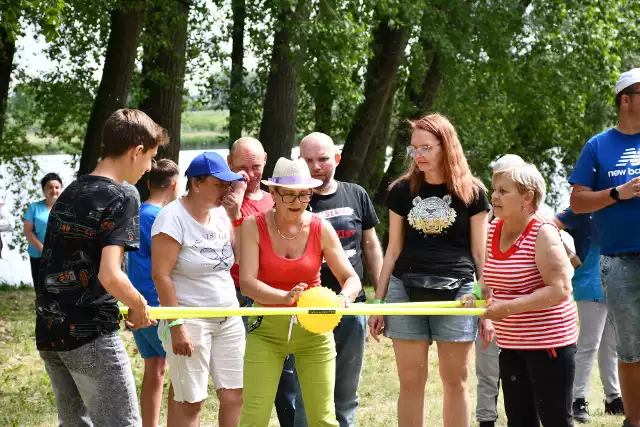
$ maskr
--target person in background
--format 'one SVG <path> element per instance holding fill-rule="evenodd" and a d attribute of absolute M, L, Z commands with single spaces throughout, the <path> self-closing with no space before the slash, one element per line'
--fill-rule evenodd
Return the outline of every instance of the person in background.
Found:
<path fill-rule="evenodd" d="M 28 254 L 30 259 L 32 279 L 35 287 L 38 282 L 38 273 L 40 266 L 40 262 L 42 255 L 43 245 L 50 211 L 60 195 L 62 191 L 62 181 L 58 174 L 54 173 L 47 173 L 41 180 L 40 184 L 45 197 L 44 199 L 30 204 L 23 218 L 24 230 L 24 234 L 28 242 Z"/>
<path fill-rule="evenodd" d="M 234 142 L 227 158 L 228 163 L 232 171 L 243 174 L 247 183 L 244 193 L 233 191 L 228 192 L 223 199 L 223 205 L 229 214 L 230 219 L 237 222 L 255 214 L 268 211 L 275 205 L 270 193 L 261 190 L 260 185 L 264 168 L 266 164 L 267 156 L 260 141 L 251 137 L 243 137 Z M 278 419 L 281 427 L 293 427 L 296 407 L 296 381 L 294 371 L 294 355 L 289 355 L 285 360 L 275 399 L 275 406 Z M 254 301 L 241 293 L 239 285 L 239 267 L 237 259 L 230 272 L 236 288 L 236 294 L 241 307 L 250 307 Z M 244 329 L 248 329 L 248 317 L 243 316 Z M 236 239 L 240 238 L 236 234 Z"/>
<path fill-rule="evenodd" d="M 322 185 L 314 189 L 314 193 L 308 208 L 311 212 L 329 221 L 338 234 L 342 247 L 350 262 L 362 282 L 364 275 L 364 264 L 368 267 L 369 277 L 375 289 L 382 264 L 382 249 L 374 228 L 379 222 L 373 204 L 365 190 L 357 184 L 336 181 L 334 175 L 341 156 L 337 153 L 332 139 L 326 134 L 315 132 L 303 138 L 300 144 L 300 157 L 307 162 L 312 178 L 322 180 Z M 358 406 L 358 388 L 363 364 L 366 336 L 366 317 L 362 315 L 342 316 L 341 321 L 333 332 L 336 345 L 336 378 L 334 395 L 337 420 L 341 427 L 353 427 Z M 331 271 L 326 262 L 323 262 L 321 270 L 321 283 L 338 294 L 341 289 L 340 283 Z M 301 393 L 295 399 L 296 427 L 306 426 L 307 422 Z M 356 302 L 364 302 L 366 298 L 363 290 L 356 298 Z"/>
<path fill-rule="evenodd" d="M 235 259 L 232 223 L 222 205 L 230 186 L 245 185 L 243 176 L 231 171 L 225 159 L 214 152 L 204 152 L 194 158 L 187 169 L 187 194 L 168 204 L 158 215 L 152 227 L 152 276 L 162 307 L 239 307 L 230 271 Z M 191 427 L 200 425 L 200 414 L 208 393 L 208 377 L 212 378 L 215 391 L 220 403 L 218 421 L 220 427 L 237 427 L 242 406 L 243 380 L 243 360 L 245 348 L 245 331 L 240 316 L 200 319 L 177 319 L 161 321 L 158 330 L 165 351 L 171 382 L 168 399 L 167 423 L 169 427 Z"/>
<path fill-rule="evenodd" d="M 167 159 L 161 159 L 153 164 L 148 176 L 147 185 L 150 191 L 150 196 L 140 207 L 140 250 L 128 253 L 128 275 L 133 285 L 147 301 L 148 306 L 153 307 L 159 306 L 158 294 L 151 276 L 151 230 L 156 217 L 164 206 L 178 198 L 178 191 L 179 169 L 176 163 Z M 142 422 L 143 427 L 157 427 L 159 423 L 162 395 L 166 365 L 165 361 L 166 355 L 158 334 L 158 327 L 155 325 L 132 332 L 141 357 L 144 359 L 144 371 L 140 398 Z"/>
<path fill-rule="evenodd" d="M 439 114 L 431 114 L 410 123 L 413 130 L 407 153 L 412 159 L 408 171 L 390 186 L 387 202 L 389 210 L 389 241 L 375 295 L 375 302 L 404 303 L 411 301 L 454 301 L 473 290 L 475 277 L 481 278 L 485 255 L 488 203 L 484 184 L 472 175 L 455 129 L 447 118 Z M 428 373 L 430 347 L 434 340 L 437 344 L 440 377 L 443 387 L 443 427 L 468 427 L 471 422 L 471 404 L 467 384 L 469 359 L 478 331 L 478 320 L 475 316 L 369 316 L 370 334 L 377 340 L 383 328 L 385 337 L 392 338 L 400 384 L 400 393 L 398 399 L 398 425 L 405 427 L 423 426 L 424 422 L 424 399 Z M 481 334 L 488 343 L 493 339 L 490 322 L 482 321 L 480 325 Z"/>
<path fill-rule="evenodd" d="M 593 219 L 600 240 L 601 252 L 601 279 L 608 311 L 613 320 L 616 332 L 619 376 L 622 398 L 626 404 L 624 427 L 640 427 L 640 223 L 639 218 L 640 206 L 640 68 L 635 68 L 622 74 L 615 85 L 615 102 L 619 112 L 619 121 L 617 125 L 594 136 L 586 144 L 569 179 L 573 186 L 569 205 L 575 213 L 593 213 Z"/>
<path fill-rule="evenodd" d="M 227 157 L 227 161 L 231 171 L 245 175 L 246 187 L 244 193 L 228 192 L 223 199 L 223 205 L 228 212 L 231 221 L 238 221 L 259 212 L 265 212 L 273 207 L 273 200 L 268 192 L 261 190 L 260 186 L 263 170 L 266 164 L 267 156 L 259 140 L 251 137 L 243 137 L 234 142 Z M 241 307 L 250 307 L 252 301 L 240 293 L 239 282 L 239 269 L 237 259 L 231 269 L 231 275 L 234 281 L 237 297 Z M 248 327 L 244 316 L 245 327 Z"/>
<path fill-rule="evenodd" d="M 167 132 L 141 111 L 132 109 L 119 109 L 106 120 L 102 134 L 102 159 L 91 174 L 81 176 L 66 188 L 51 210 L 36 293 L 36 344 L 45 365 L 56 399 L 60 426 L 138 426 L 140 422 L 136 387 L 127 351 L 118 333 L 121 322 L 117 300 L 129 308 L 125 325 L 132 329 L 144 328 L 157 322 L 150 318 L 146 300 L 133 286 L 122 269 L 124 252 L 139 249 L 139 205 L 136 194 L 123 182 L 135 183 L 148 171 L 159 146 L 168 143 Z"/>
<path fill-rule="evenodd" d="M 275 203 L 273 210 L 246 218 L 240 228 L 241 238 L 240 281 L 242 292 L 261 306 L 295 306 L 301 293 L 308 287 L 320 286 L 320 269 L 324 258 L 341 285 L 338 300 L 344 306 L 355 299 L 361 290 L 361 283 L 342 248 L 337 234 L 329 222 L 305 210 L 312 197 L 312 189 L 320 186 L 322 181 L 311 178 L 307 164 L 301 159 L 294 161 L 281 157 L 276 163 L 272 177 L 263 183 L 268 186 Z M 294 354 L 309 424 L 314 427 L 337 427 L 334 401 L 336 358 L 334 337 L 332 333 L 312 333 L 302 327 L 293 316 L 251 317 L 244 367 L 245 378 L 244 399 L 240 427 L 263 427 L 268 425 L 284 360 L 290 354 Z"/>
<path fill-rule="evenodd" d="M 499 359 L 505 410 L 509 427 L 539 427 L 540 423 L 546 427 L 573 427 L 572 406 L 572 391 L 575 369 L 574 357 L 578 335 L 575 306 L 571 298 L 571 268 L 558 228 L 551 222 L 543 219 L 537 214 L 546 196 L 546 185 L 540 173 L 533 165 L 524 163 L 499 169 L 493 175 L 492 202 L 496 219 L 490 225 L 486 247 L 487 256 L 480 286 L 484 290 L 488 286 L 492 292 L 492 302 L 488 304 L 482 317 L 493 321 L 500 351 Z M 470 294 L 462 297 L 464 306 L 473 306 L 477 297 Z"/>
<path fill-rule="evenodd" d="M 576 251 L 571 254 L 572 263 L 576 269 L 572 277 L 573 297 L 577 305 L 579 321 L 579 336 L 577 345 L 575 378 L 573 388 L 573 412 L 574 420 L 581 423 L 589 423 L 588 403 L 586 399 L 589 389 L 589 381 L 597 352 L 599 370 L 605 396 L 605 414 L 620 415 L 624 414 L 624 408 L 620 393 L 617 366 L 616 337 L 612 321 L 608 315 L 600 277 L 600 245 L 591 214 L 575 214 L 570 207 L 556 215 L 554 222 L 559 229 L 565 230 L 573 237 Z"/>
<path fill-rule="evenodd" d="M 498 417 L 497 406 L 500 384 L 499 357 L 500 350 L 495 339 L 488 344 L 479 336 L 476 340 L 475 367 L 476 367 L 477 386 L 476 419 L 481 427 L 494 427 Z M 492 164 L 493 173 L 506 167 L 513 165 L 524 164 L 524 160 L 518 155 L 508 154 L 501 157 Z M 488 213 L 488 223 L 491 223 L 495 218 L 493 214 L 493 207 Z"/>

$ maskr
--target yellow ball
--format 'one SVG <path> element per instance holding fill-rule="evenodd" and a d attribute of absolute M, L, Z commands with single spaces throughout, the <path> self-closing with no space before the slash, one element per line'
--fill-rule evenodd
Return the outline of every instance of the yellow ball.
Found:
<path fill-rule="evenodd" d="M 340 303 L 336 294 L 331 290 L 322 286 L 318 286 L 307 290 L 300 296 L 297 307 L 304 308 L 317 308 L 328 309 L 327 312 L 304 314 L 299 314 L 297 317 L 301 325 L 307 330 L 313 333 L 323 333 L 330 332 L 337 326 L 341 319 L 342 315 L 335 313 L 332 309 L 340 307 Z"/>

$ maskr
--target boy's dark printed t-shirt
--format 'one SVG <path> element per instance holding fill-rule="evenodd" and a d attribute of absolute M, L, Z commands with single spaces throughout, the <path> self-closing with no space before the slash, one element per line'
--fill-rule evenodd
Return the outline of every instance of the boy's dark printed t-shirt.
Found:
<path fill-rule="evenodd" d="M 366 191 L 359 185 L 338 181 L 338 186 L 334 193 L 327 195 L 314 194 L 309 205 L 312 212 L 329 221 L 336 231 L 346 255 L 361 281 L 363 279 L 364 271 L 362 252 L 362 231 L 374 228 L 379 222 L 373 205 Z M 338 294 L 341 290 L 341 285 L 329 268 L 324 259 L 321 268 L 321 277 L 322 285 L 331 289 Z M 356 301 L 365 301 L 366 297 L 363 290 L 358 296 Z"/>
<path fill-rule="evenodd" d="M 119 311 L 116 299 L 104 289 L 98 279 L 102 249 L 109 245 L 123 246 L 126 251 L 139 249 L 139 200 L 131 187 L 120 185 L 110 179 L 104 177 L 85 175 L 70 184 L 62 193 L 50 213 L 38 280 L 36 304 L 36 342 L 38 350 L 68 351 L 79 347 L 102 335 L 119 330 Z"/>
<path fill-rule="evenodd" d="M 404 244 L 400 255 L 395 264 L 393 275 L 399 278 L 405 273 L 419 273 L 469 279 L 474 279 L 475 265 L 471 254 L 470 241 L 470 218 L 481 212 L 489 212 L 490 205 L 485 191 L 480 187 L 476 199 L 468 206 L 448 191 L 446 184 L 433 185 L 423 182 L 417 195 L 411 194 L 409 181 L 403 180 L 394 185 L 390 190 L 386 200 L 387 208 L 404 217 L 405 227 Z"/>

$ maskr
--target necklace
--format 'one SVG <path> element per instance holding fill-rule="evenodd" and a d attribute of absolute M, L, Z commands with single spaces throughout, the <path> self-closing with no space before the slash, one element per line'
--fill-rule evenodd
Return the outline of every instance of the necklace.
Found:
<path fill-rule="evenodd" d="M 280 237 L 286 240 L 294 240 L 298 237 L 301 232 L 303 228 L 302 224 L 295 236 L 291 237 L 287 237 L 282 234 L 277 225 L 277 223 L 275 217 L 275 210 L 272 210 L 272 214 L 274 225 Z"/>

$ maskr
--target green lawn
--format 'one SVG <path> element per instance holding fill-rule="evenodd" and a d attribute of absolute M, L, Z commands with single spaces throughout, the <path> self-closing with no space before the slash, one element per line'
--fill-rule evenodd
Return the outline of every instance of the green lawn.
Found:
<path fill-rule="evenodd" d="M 55 402 L 49 379 L 37 354 L 33 335 L 34 327 L 33 290 L 29 288 L 16 289 L 3 286 L 0 290 L 0 426 L 56 426 Z M 379 344 L 372 340 L 367 341 L 365 366 L 360 387 L 360 407 L 357 418 L 360 427 L 377 427 L 396 426 L 396 400 L 398 393 L 398 383 L 393 352 L 390 340 L 385 339 Z M 623 418 L 603 416 L 602 390 L 596 368 L 594 369 L 589 399 L 593 416 L 590 426 L 601 427 L 620 427 Z M 431 375 L 426 394 L 426 426 L 441 426 L 441 386 L 437 375 Z M 133 365 L 134 373 L 139 385 L 142 379 L 142 360 L 137 354 L 131 333 L 124 331 L 120 333 L 126 343 Z M 206 403 L 201 425 L 216 425 L 217 404 L 215 393 L 211 390 L 211 396 Z M 438 362 L 434 348 L 430 358 L 430 372 L 437 373 Z M 471 365 L 470 384 L 473 405 L 475 405 L 475 377 Z M 501 417 L 498 424 L 505 427 L 504 413 L 500 404 Z M 270 426 L 279 426 L 273 416 Z M 163 409 L 163 420 L 167 411 Z M 165 393 L 168 388 L 165 384 Z"/>

